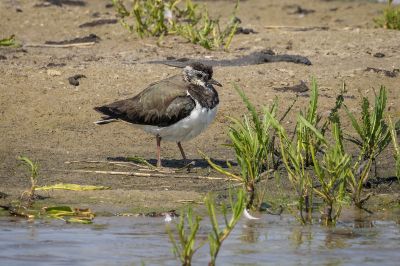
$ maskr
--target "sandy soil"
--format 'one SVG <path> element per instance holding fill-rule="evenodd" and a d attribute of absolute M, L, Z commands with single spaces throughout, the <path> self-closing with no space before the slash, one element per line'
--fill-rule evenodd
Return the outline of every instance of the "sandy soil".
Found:
<path fill-rule="evenodd" d="M 179 206 L 178 200 L 201 200 L 205 192 L 212 190 L 223 190 L 228 186 L 225 181 L 194 178 L 208 174 L 207 166 L 196 151 L 200 149 L 221 162 L 234 159 L 233 152 L 221 145 L 229 141 L 226 135 L 228 123 L 226 116 L 240 116 L 245 109 L 232 85 L 234 81 L 243 88 L 251 100 L 259 106 L 270 104 L 277 95 L 282 111 L 295 97 L 294 92 L 277 92 L 274 88 L 298 84 L 302 79 L 308 83 L 313 75 L 320 85 L 320 113 L 327 115 L 344 80 L 348 86 L 346 103 L 352 111 L 359 112 L 360 94 L 373 98 L 373 91 L 384 85 L 389 89 L 388 107 L 392 116 L 400 118 L 400 77 L 387 77 L 383 74 L 363 71 L 368 67 L 391 70 L 400 68 L 400 32 L 374 28 L 373 18 L 379 15 L 384 6 L 366 1 L 298 1 L 256 0 L 242 1 L 238 14 L 244 27 L 254 29 L 258 34 L 236 35 L 229 52 L 206 50 L 173 36 L 165 37 L 160 48 L 156 38 L 140 39 L 129 33 L 119 23 L 79 29 L 81 24 L 100 18 L 115 18 L 114 9 L 106 8 L 107 0 L 87 1 L 85 7 L 72 5 L 37 7 L 42 1 L 5 0 L 0 2 L 0 39 L 14 34 L 24 48 L 0 48 L 0 75 L 0 191 L 15 197 L 28 185 L 25 169 L 17 164 L 16 156 L 25 155 L 40 163 L 40 186 L 62 182 L 110 186 L 112 190 L 92 192 L 51 192 L 50 197 L 44 204 L 51 202 L 93 207 L 97 210 L 128 211 L 139 209 L 167 209 Z M 92 123 L 100 117 L 92 107 L 135 95 L 150 83 L 178 73 L 179 69 L 161 65 L 148 64 L 147 61 L 164 59 L 168 56 L 218 59 L 233 58 L 264 49 L 271 49 L 279 54 L 296 54 L 308 57 L 312 62 L 311 66 L 289 63 L 273 63 L 241 67 L 215 67 L 215 78 L 225 86 L 219 90 L 221 103 L 216 120 L 202 135 L 184 145 L 188 157 L 196 160 L 198 171 L 185 178 L 177 178 L 170 174 L 165 177 L 140 177 L 74 172 L 79 169 L 129 171 L 129 168 L 112 166 L 107 164 L 66 164 L 65 161 L 105 161 L 109 158 L 140 156 L 155 162 L 155 138 L 122 122 L 100 127 Z M 35 44 L 43 44 L 47 41 L 59 41 L 85 36 L 93 33 L 102 39 L 95 45 L 83 48 L 53 48 L 31 47 Z M 179 151 L 174 143 L 164 142 L 162 148 L 162 156 L 167 167 L 174 168 L 182 165 Z M 214 15 L 228 16 L 233 7 L 233 1 L 205 1 Z M 393 175 L 393 159 L 389 149 L 382 157 L 379 166 L 388 175 Z M 86 75 L 77 87 L 70 85 L 67 78 L 76 74 Z M 305 15 L 293 14 L 293 4 L 316 11 Z M 308 97 L 301 97 L 295 107 L 295 112 L 307 106 Z M 322 27 L 327 28 L 298 31 L 292 27 Z M 287 121 L 288 128 L 292 127 L 296 116 L 294 111 Z M 375 53 L 383 53 L 385 57 L 374 57 Z M 289 26 L 271 29 L 266 26 Z M 221 177 L 212 171 L 209 176 Z"/>

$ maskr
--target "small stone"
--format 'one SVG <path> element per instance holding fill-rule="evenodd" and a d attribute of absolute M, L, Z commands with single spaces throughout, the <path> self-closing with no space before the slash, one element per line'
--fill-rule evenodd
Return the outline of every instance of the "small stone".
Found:
<path fill-rule="evenodd" d="M 373 56 L 377 58 L 381 58 L 385 57 L 385 54 L 381 53 L 382 52 L 378 52 L 373 55 Z"/>
<path fill-rule="evenodd" d="M 57 70 L 52 69 L 48 69 L 47 72 L 48 75 L 53 77 L 56 76 L 61 76 L 61 72 Z"/>
<path fill-rule="evenodd" d="M 259 208 L 260 211 L 265 211 L 270 208 L 272 207 L 269 203 L 265 202 L 261 203 L 261 204 Z"/>

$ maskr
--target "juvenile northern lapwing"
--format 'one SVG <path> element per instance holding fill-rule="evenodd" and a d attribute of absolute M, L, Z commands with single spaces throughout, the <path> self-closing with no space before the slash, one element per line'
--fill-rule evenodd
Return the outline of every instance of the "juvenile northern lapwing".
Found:
<path fill-rule="evenodd" d="M 218 94 L 213 85 L 222 86 L 221 84 L 212 78 L 213 72 L 212 67 L 199 63 L 192 63 L 184 68 L 181 75 L 176 75 L 160 81 L 151 84 L 145 89 L 137 95 L 132 98 L 122 100 L 106 105 L 93 108 L 97 111 L 105 115 L 102 120 L 95 122 L 97 124 L 105 124 L 113 121 L 122 120 L 138 126 L 147 132 L 156 136 L 157 148 L 157 166 L 161 167 L 160 150 L 160 146 L 161 140 L 172 141 L 176 142 L 184 160 L 187 160 L 180 142 L 189 140 L 197 136 L 212 122 L 216 115 L 219 99 Z"/>

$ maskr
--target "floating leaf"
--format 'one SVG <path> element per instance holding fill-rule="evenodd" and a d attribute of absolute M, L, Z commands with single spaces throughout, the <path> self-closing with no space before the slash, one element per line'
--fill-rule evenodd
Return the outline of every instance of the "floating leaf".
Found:
<path fill-rule="evenodd" d="M 66 220 L 67 223 L 74 223 L 89 224 L 93 223 L 92 220 L 93 219 L 85 218 L 75 218 L 73 217 Z"/>
<path fill-rule="evenodd" d="M 47 207 L 43 208 L 47 217 L 52 218 L 59 219 L 63 220 L 68 223 L 78 223 L 87 224 L 91 223 L 95 216 L 93 212 L 90 209 L 86 208 L 85 209 L 73 208 L 69 206 L 56 206 L 52 207 Z"/>
<path fill-rule="evenodd" d="M 51 190 L 56 189 L 65 190 L 80 191 L 99 190 L 103 190 L 110 189 L 110 187 L 102 186 L 87 185 L 69 184 L 60 183 L 58 184 L 47 186 L 36 187 L 35 190 Z"/>

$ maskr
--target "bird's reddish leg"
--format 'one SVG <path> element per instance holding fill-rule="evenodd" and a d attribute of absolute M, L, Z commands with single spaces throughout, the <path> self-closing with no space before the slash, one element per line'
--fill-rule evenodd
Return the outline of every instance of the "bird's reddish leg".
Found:
<path fill-rule="evenodd" d="M 181 144 L 180 142 L 177 142 L 177 144 L 181 153 L 182 156 L 185 161 L 187 160 L 185 159 L 187 159 Z"/>
<path fill-rule="evenodd" d="M 156 137 L 157 145 L 157 167 L 161 167 L 161 150 L 160 146 L 161 142 L 161 138 L 158 134 Z"/>

